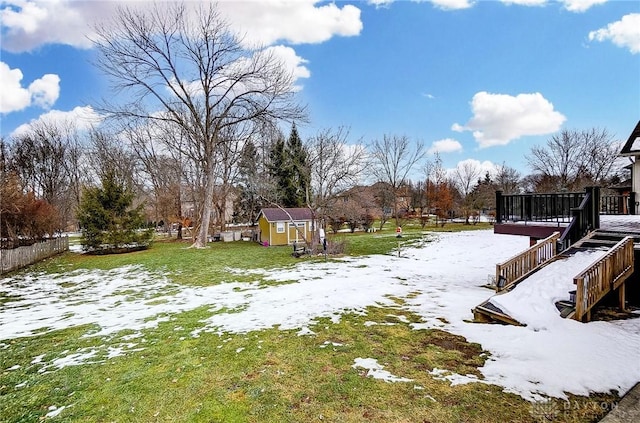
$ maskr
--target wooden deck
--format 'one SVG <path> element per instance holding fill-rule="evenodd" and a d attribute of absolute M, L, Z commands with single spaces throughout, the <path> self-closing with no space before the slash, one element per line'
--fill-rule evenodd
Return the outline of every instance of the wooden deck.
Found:
<path fill-rule="evenodd" d="M 631 235 L 635 234 L 640 235 L 640 215 L 600 215 L 600 230 L 614 232 L 619 232 Z"/>
<path fill-rule="evenodd" d="M 537 256 L 539 252 L 533 254 L 531 248 L 525 251 L 497 267 L 497 279 L 500 275 L 507 281 L 512 278 L 514 283 L 506 284 L 508 289 L 501 292 L 517 288 L 517 284 L 525 280 L 532 274 L 549 263 L 561 257 L 569 257 L 577 251 L 604 249 L 608 251 L 606 255 L 573 278 L 576 289 L 575 298 L 569 301 L 561 301 L 556 304 L 561 317 L 584 321 L 590 321 L 591 311 L 609 292 L 617 291 L 620 309 L 625 310 L 626 282 L 634 272 L 634 258 L 640 251 L 640 218 L 633 216 L 624 219 L 604 219 L 607 230 L 594 231 L 568 249 L 551 258 L 545 256 L 536 266 L 528 266 L 532 257 Z M 522 325 L 490 301 L 493 297 L 473 308 L 474 319 L 479 322 L 497 322 L 505 324 Z"/>

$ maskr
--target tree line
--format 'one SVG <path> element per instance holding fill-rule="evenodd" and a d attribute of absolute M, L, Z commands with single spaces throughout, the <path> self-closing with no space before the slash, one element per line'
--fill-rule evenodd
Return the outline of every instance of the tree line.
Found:
<path fill-rule="evenodd" d="M 96 67 L 108 77 L 115 95 L 94 105 L 106 119 L 100 126 L 83 131 L 73 122 L 39 122 L 10 139 L 0 141 L 1 165 L 0 229 L 3 239 L 35 238 L 78 227 L 84 197 L 93 196 L 92 204 L 97 208 L 95 187 L 120 193 L 129 203 L 125 209 L 138 211 L 147 220 L 182 235 L 184 226 L 195 247 L 204 247 L 212 230 L 223 229 L 229 221 L 253 222 L 262 207 L 310 207 L 319 221 L 331 227 L 345 221 L 351 227 L 369 227 L 375 217 L 383 223 L 393 217 L 400 226 L 402 217 L 435 215 L 440 222 L 457 215 L 472 223 L 479 210 L 493 209 L 494 192 L 576 190 L 590 184 L 607 185 L 617 175 L 614 162 L 617 152 L 613 137 L 604 129 L 566 130 L 550 138 L 545 146 L 532 148 L 528 158 L 533 174 L 525 176 L 505 164 L 486 174 L 472 161 L 463 162 L 453 171 L 446 171 L 438 154 L 429 156 L 421 142 L 391 133 L 373 141 L 352 140 L 347 127 L 328 128 L 303 141 L 296 125 L 308 122 L 308 111 L 297 102 L 294 76 L 270 49 L 248 45 L 220 18 L 215 4 L 156 3 L 150 11 L 122 6 L 112 21 L 95 28 Z M 142 224 L 138 217 L 129 216 L 126 220 Z M 30 214 L 47 217 L 41 225 L 42 218 L 25 218 Z"/>

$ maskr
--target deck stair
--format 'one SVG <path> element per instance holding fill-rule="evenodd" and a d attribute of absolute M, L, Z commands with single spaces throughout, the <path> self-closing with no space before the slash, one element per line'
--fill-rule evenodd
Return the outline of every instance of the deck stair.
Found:
<path fill-rule="evenodd" d="M 568 300 L 557 301 L 556 306 L 561 317 L 584 321 L 590 321 L 592 308 L 597 304 L 611 291 L 617 291 L 621 310 L 625 305 L 625 283 L 634 270 L 634 251 L 640 250 L 640 234 L 628 234 L 620 232 L 611 232 L 596 230 L 581 239 L 566 250 L 556 255 L 555 246 L 551 247 L 557 240 L 557 233 L 520 254 L 496 266 L 496 296 L 517 289 L 517 285 L 549 264 L 559 259 L 569 258 L 578 251 L 597 250 L 607 250 L 606 254 L 578 275 L 573 278 L 576 290 Z M 489 299 L 472 309 L 475 320 L 479 322 L 496 322 L 515 325 L 523 325 L 495 305 Z M 549 256 L 552 250 L 554 255 Z"/>
<path fill-rule="evenodd" d="M 634 241 L 634 250 L 640 251 L 640 234 L 634 234 L 601 230 L 596 230 L 591 232 L 586 236 L 573 245 L 573 248 L 592 248 L 605 247 L 609 248 L 615 245 L 626 236 L 630 236 Z"/>

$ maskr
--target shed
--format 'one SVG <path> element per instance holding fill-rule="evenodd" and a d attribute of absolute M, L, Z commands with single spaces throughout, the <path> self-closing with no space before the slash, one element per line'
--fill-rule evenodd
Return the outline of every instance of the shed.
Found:
<path fill-rule="evenodd" d="M 268 245 L 288 245 L 299 242 L 304 242 L 304 238 L 311 240 L 314 232 L 313 213 L 309 208 L 263 208 L 258 215 L 258 225 L 260 230 L 259 239 L 261 243 L 268 243 Z"/>

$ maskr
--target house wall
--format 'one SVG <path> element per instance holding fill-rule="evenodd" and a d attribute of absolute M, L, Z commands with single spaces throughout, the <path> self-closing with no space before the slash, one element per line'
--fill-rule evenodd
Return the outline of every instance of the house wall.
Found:
<path fill-rule="evenodd" d="M 640 156 L 636 156 L 635 161 L 632 168 L 632 190 L 635 194 L 635 199 L 637 203 L 639 200 L 640 202 Z M 640 214 L 640 208 L 636 202 L 636 204 L 631 206 L 633 207 L 635 206 L 635 213 L 636 215 Z"/>

